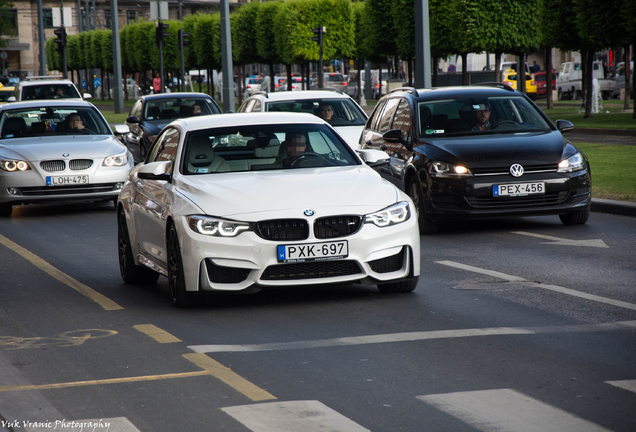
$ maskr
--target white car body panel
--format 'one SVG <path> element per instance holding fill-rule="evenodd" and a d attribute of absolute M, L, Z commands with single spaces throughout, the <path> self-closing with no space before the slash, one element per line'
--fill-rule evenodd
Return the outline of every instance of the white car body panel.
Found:
<path fill-rule="evenodd" d="M 169 221 L 173 221 L 180 239 L 186 291 L 249 291 L 267 286 L 291 286 L 305 284 L 341 283 L 357 281 L 373 284 L 420 276 L 419 243 L 420 239 L 415 207 L 408 196 L 364 164 L 357 165 L 280 170 L 216 173 L 204 175 L 184 175 L 178 170 L 184 143 L 183 134 L 176 157 L 172 181 L 140 179 L 136 176 L 140 169 L 157 174 L 169 164 L 158 162 L 134 167 L 120 195 L 119 202 L 125 212 L 130 240 L 136 262 L 167 275 L 166 233 Z M 269 266 L 286 266 L 277 262 L 277 246 L 284 244 L 298 245 L 335 241 L 315 238 L 312 226 L 316 219 L 341 215 L 361 215 L 362 223 L 357 232 L 337 238 L 348 242 L 349 256 L 336 261 L 356 261 L 361 269 L 358 273 L 311 279 L 275 280 L 263 278 L 264 273 Z M 289 241 L 267 240 L 250 229 L 233 237 L 215 237 L 198 233 L 188 226 L 187 215 L 207 215 L 245 223 L 292 218 L 307 220 L 310 230 L 307 239 Z M 218 126 L 271 124 L 276 121 L 327 124 L 316 116 L 304 114 L 259 113 L 255 114 L 235 114 L 174 122 L 189 130 Z M 379 211 L 399 202 L 408 202 L 411 217 L 404 222 L 386 227 L 379 227 L 371 223 L 364 223 L 364 215 Z M 213 283 L 208 276 L 206 261 L 218 266 L 250 271 L 244 280 L 234 283 Z M 368 262 L 395 256 L 402 253 L 404 257 L 401 268 L 388 272 L 374 271 Z M 306 216 L 305 210 L 313 210 L 313 215 Z"/>

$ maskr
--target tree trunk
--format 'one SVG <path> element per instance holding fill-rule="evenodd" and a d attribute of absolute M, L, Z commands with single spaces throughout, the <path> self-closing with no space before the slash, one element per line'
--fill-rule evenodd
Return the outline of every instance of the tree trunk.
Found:
<path fill-rule="evenodd" d="M 432 80 L 432 87 L 437 87 L 438 71 L 439 57 L 433 57 L 433 62 L 432 73 L 433 71 Z"/>
<path fill-rule="evenodd" d="M 502 82 L 501 67 L 501 60 L 502 52 L 498 51 L 495 51 L 495 81 L 498 82 Z"/>
<path fill-rule="evenodd" d="M 291 82 L 292 76 L 292 66 L 290 65 L 286 65 L 287 79 L 287 84 L 286 82 L 287 90 L 287 91 L 291 91 L 292 89 L 292 80 Z"/>
<path fill-rule="evenodd" d="M 469 53 L 463 53 L 461 54 L 462 60 L 462 85 L 466 86 L 469 85 L 467 66 L 467 54 Z"/>
<path fill-rule="evenodd" d="M 553 91 L 552 82 L 553 77 L 552 70 L 552 48 L 547 48 L 545 51 L 545 58 L 546 82 L 546 89 L 547 109 L 554 109 L 554 102 L 552 98 Z"/>

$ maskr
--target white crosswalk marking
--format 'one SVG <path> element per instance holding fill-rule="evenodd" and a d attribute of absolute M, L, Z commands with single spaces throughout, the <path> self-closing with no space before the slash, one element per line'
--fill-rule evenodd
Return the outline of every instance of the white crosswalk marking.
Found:
<path fill-rule="evenodd" d="M 571 432 L 609 432 L 608 430 L 588 421 L 510 389 L 491 390 L 417 396 L 422 400 L 484 432 L 544 432 L 548 431 Z"/>
<path fill-rule="evenodd" d="M 227 413 L 253 432 L 339 432 L 370 432 L 369 430 L 361 426 L 318 401 L 310 400 L 306 401 L 275 402 L 223 408 L 222 410 Z"/>
<path fill-rule="evenodd" d="M 617 381 L 607 381 L 608 384 L 636 393 L 636 380 L 619 380 Z"/>

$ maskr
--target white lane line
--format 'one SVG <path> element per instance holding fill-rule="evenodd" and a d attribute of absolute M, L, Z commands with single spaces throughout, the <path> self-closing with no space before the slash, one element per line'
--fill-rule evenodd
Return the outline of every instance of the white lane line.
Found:
<path fill-rule="evenodd" d="M 636 393 L 636 380 L 620 380 L 616 381 L 606 381 L 606 383 L 632 392 Z"/>
<path fill-rule="evenodd" d="M 553 291 L 572 296 L 594 301 L 619 307 L 632 310 L 636 310 L 636 304 L 626 302 L 586 293 L 563 287 L 527 281 L 528 280 L 502 273 L 462 264 L 450 261 L 437 261 L 436 263 L 477 273 L 484 274 L 506 280 L 512 282 L 528 282 L 528 287 L 534 287 Z"/>
<path fill-rule="evenodd" d="M 487 275 L 495 277 L 506 280 L 510 282 L 527 282 L 527 280 L 519 277 L 513 276 L 498 272 L 484 269 L 451 261 L 437 261 L 436 263 L 452 267 L 458 268 L 464 270 Z"/>
<path fill-rule="evenodd" d="M 600 248 L 609 248 L 602 239 L 578 240 L 573 240 L 550 236 L 526 232 L 511 232 L 511 233 L 539 238 L 552 241 L 541 243 L 544 244 L 572 246 L 597 247 Z"/>
<path fill-rule="evenodd" d="M 223 408 L 221 409 L 253 432 L 322 432 L 326 431 L 333 432 L 370 432 L 370 431 L 318 401 L 311 400 L 303 401 L 275 402 Z"/>
<path fill-rule="evenodd" d="M 636 321 L 622 321 L 609 323 L 557 326 L 518 328 L 505 327 L 428 331 L 374 335 L 316 340 L 279 343 L 228 345 L 192 345 L 187 347 L 198 353 L 236 352 L 254 352 L 337 347 L 372 344 L 404 342 L 441 339 L 472 337 L 512 335 L 525 335 L 611 331 L 636 330 Z"/>
<path fill-rule="evenodd" d="M 502 328 L 469 329 L 401 333 L 374 335 L 317 340 L 280 343 L 235 345 L 193 345 L 187 347 L 199 353 L 228 352 L 241 352 L 272 351 L 315 348 L 362 345 L 384 343 L 451 338 L 483 336 L 530 334 L 534 332 L 525 329 L 500 327 Z"/>
<path fill-rule="evenodd" d="M 140 432 L 126 417 L 116 417 L 114 418 L 86 419 L 84 420 L 69 420 L 62 418 L 54 420 L 48 420 L 40 422 L 30 421 L 26 423 L 20 422 L 20 427 L 23 427 L 26 432 L 58 432 L 62 431 L 67 432 Z"/>
<path fill-rule="evenodd" d="M 544 432 L 548 431 L 571 432 L 609 432 L 609 430 L 583 419 L 510 389 L 464 392 L 419 396 L 417 398 L 463 421 L 484 432 Z"/>

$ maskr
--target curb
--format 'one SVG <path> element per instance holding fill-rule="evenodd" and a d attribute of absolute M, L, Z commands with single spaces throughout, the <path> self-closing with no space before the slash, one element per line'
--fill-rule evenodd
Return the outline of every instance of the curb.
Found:
<path fill-rule="evenodd" d="M 579 134 L 602 135 L 627 136 L 636 137 L 636 130 L 611 129 L 591 128 L 585 128 L 577 127 L 571 131 L 574 133 Z"/>
<path fill-rule="evenodd" d="M 592 198 L 591 207 L 591 211 L 603 213 L 622 215 L 627 216 L 636 217 L 636 202 L 628 202 L 611 200 L 596 198 Z"/>

